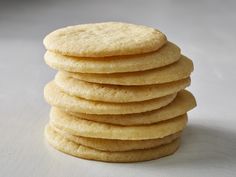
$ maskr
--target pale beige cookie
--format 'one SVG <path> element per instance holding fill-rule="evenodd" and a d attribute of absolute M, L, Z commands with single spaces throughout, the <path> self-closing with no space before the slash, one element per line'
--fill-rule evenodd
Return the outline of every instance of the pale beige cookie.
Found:
<path fill-rule="evenodd" d="M 48 50 L 65 55 L 71 56 L 90 57 L 101 57 L 112 56 L 125 55 L 138 54 L 145 53 L 157 50 L 164 45 L 167 41 L 166 36 L 158 30 L 148 27 L 144 26 L 125 23 L 115 22 L 108 22 L 102 23 L 87 24 L 65 27 L 52 32 L 46 36 L 43 42 L 47 50 Z"/>
<path fill-rule="evenodd" d="M 144 101 L 137 102 L 123 103 L 112 103 L 96 101 L 87 100 L 82 98 L 68 95 L 63 92 L 54 82 L 52 82 L 48 83 L 45 87 L 44 92 L 44 96 L 46 100 L 50 105 L 60 107 L 73 112 L 78 112 L 90 114 L 124 114 L 135 113 L 144 112 L 152 110 L 157 109 L 166 105 L 173 101 L 177 94 L 176 93 L 162 97 Z"/>
<path fill-rule="evenodd" d="M 146 149 L 155 147 L 170 143 L 181 135 L 181 131 L 174 134 L 167 136 L 163 138 L 154 139 L 146 140 L 115 140 L 105 139 L 91 138 L 79 136 L 76 136 L 69 133 L 52 125 L 48 125 L 46 128 L 50 131 L 54 131 L 63 137 L 78 144 L 79 144 L 95 149 L 103 151 L 126 151 L 140 149 Z"/>
<path fill-rule="evenodd" d="M 54 131 L 46 128 L 45 131 L 45 136 L 49 144 L 51 145 L 58 150 L 70 155 L 86 159 L 102 161 L 111 162 L 134 162 L 150 160 L 157 159 L 174 153 L 178 148 L 180 144 L 180 140 L 179 138 L 175 140 L 168 144 L 149 149 L 135 150 L 130 151 L 116 152 L 102 151 L 87 147 L 80 144 L 78 144 L 65 138 Z"/>
<path fill-rule="evenodd" d="M 58 87 L 64 92 L 70 95 L 79 97 L 90 100 L 108 102 L 115 102 L 119 103 L 126 102 L 134 102 L 148 100 L 172 94 L 184 89 L 185 88 L 190 85 L 190 78 L 188 78 L 168 83 L 151 85 L 135 86 L 123 86 L 103 84 L 97 84 L 79 80 L 64 74 L 63 72 L 58 72 L 55 78 L 55 82 Z"/>
<path fill-rule="evenodd" d="M 133 72 L 127 73 L 123 73 L 101 74 L 97 74 L 79 73 L 75 73 L 63 72 L 73 77 L 82 80 L 90 82 L 107 84 L 122 85 L 145 85 L 158 84 L 162 83 L 171 82 L 189 77 L 191 73 L 193 70 L 193 64 L 191 60 L 184 56 L 181 56 L 180 60 L 170 65 L 155 69 L 143 71 Z"/>
<path fill-rule="evenodd" d="M 183 130 L 186 125 L 187 121 L 187 116 L 186 114 L 164 121 L 154 124 L 134 126 L 124 126 L 108 124 L 96 122 L 91 121 L 72 116 L 55 108 L 52 108 L 50 114 L 50 125 L 53 125 L 74 135 L 95 138 L 111 139 L 130 140 L 140 140 L 151 139 L 162 138 L 166 136 L 170 135 Z"/>
<path fill-rule="evenodd" d="M 85 119 L 94 121 L 119 125 L 136 125 L 151 124 L 170 119 L 181 115 L 184 114 L 189 111 L 195 107 L 196 107 L 196 102 L 194 96 L 189 92 L 185 90 L 178 92 L 177 97 L 171 103 L 166 106 L 159 109 L 147 112 L 131 114 L 119 115 L 100 115 L 90 114 L 78 113 L 70 112 L 68 111 L 67 113 L 77 117 Z"/>
<path fill-rule="evenodd" d="M 46 63 L 51 67 L 58 70 L 62 70 L 70 72 L 91 73 L 109 73 L 130 72 L 147 70 L 164 66 L 168 65 L 177 61 L 180 57 L 180 49 L 174 44 L 168 41 L 165 45 L 158 50 L 150 53 L 135 55 L 107 57 L 96 59 L 98 58 L 78 57 L 73 57 L 61 55 L 60 54 L 48 51 L 45 54 L 44 58 Z"/>

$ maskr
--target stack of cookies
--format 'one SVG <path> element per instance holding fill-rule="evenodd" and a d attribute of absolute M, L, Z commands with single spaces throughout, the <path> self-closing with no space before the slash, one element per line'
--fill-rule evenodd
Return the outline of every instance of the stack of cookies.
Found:
<path fill-rule="evenodd" d="M 47 50 L 45 60 L 48 65 L 58 71 L 54 80 L 47 84 L 44 91 L 46 101 L 51 105 L 50 120 L 45 129 L 45 135 L 48 142 L 57 149 L 68 154 L 82 158 L 112 162 L 130 162 L 150 160 L 173 154 L 179 148 L 181 134 L 187 123 L 187 112 L 195 107 L 196 103 L 192 94 L 184 89 L 190 85 L 190 75 L 193 70 L 193 65 L 191 60 L 181 54 L 179 47 L 168 41 L 165 35 L 159 31 L 149 27 L 117 22 L 100 23 L 71 26 L 56 30 L 45 37 L 44 44 Z"/>

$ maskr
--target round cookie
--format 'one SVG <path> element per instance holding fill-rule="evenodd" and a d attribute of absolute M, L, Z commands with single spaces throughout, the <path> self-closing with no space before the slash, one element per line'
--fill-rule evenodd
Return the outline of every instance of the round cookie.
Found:
<path fill-rule="evenodd" d="M 68 111 L 67 114 L 70 114 L 76 117 L 93 121 L 107 123 L 112 124 L 129 126 L 132 125 L 136 125 L 151 124 L 170 119 L 181 115 L 184 114 L 189 111 L 195 107 L 196 107 L 196 101 L 193 95 L 189 92 L 185 90 L 178 92 L 177 96 L 176 97 L 171 103 L 166 106 L 159 109 L 147 112 L 131 114 L 119 115 L 98 115 L 92 114 L 76 113 Z M 67 110 L 62 110 L 65 111 Z"/>
<path fill-rule="evenodd" d="M 46 128 L 45 131 L 45 136 L 49 144 L 58 150 L 63 152 L 67 154 L 81 158 L 101 161 L 110 162 L 134 162 L 150 160 L 160 158 L 174 153 L 178 148 L 180 144 L 180 140 L 179 138 L 168 144 L 149 149 L 135 150 L 130 151 L 116 152 L 102 151 L 87 147 L 80 144 L 78 144 L 65 138 L 54 131 L 51 130 Z"/>
<path fill-rule="evenodd" d="M 122 114 L 137 113 L 149 111 L 156 109 L 157 109 L 166 105 L 173 101 L 177 94 L 176 93 L 162 97 L 144 101 L 137 102 L 123 103 L 113 103 L 94 101 L 88 100 L 81 98 L 73 96 L 68 95 L 66 94 L 61 90 L 59 88 L 54 82 L 49 82 L 45 87 L 44 92 L 44 96 L 46 100 L 50 105 L 54 106 L 61 107 L 69 111 L 76 112 L 78 112 L 90 114 Z"/>
<path fill-rule="evenodd" d="M 122 103 L 123 102 L 136 102 L 141 101 L 148 100 L 172 94 L 184 89 L 185 88 L 190 85 L 191 80 L 188 78 L 168 83 L 151 85 L 137 86 L 126 86 L 114 85 L 102 84 L 92 83 L 73 78 L 61 72 L 58 72 L 55 78 L 55 82 L 58 87 L 64 92 L 70 95 L 77 96 L 85 99 L 97 101 Z"/>
<path fill-rule="evenodd" d="M 154 124 L 134 126 L 124 126 L 108 124 L 96 122 L 91 121 L 72 116 L 55 108 L 52 108 L 50 114 L 50 125 L 53 125 L 74 135 L 86 137 L 97 138 L 109 139 L 132 140 L 140 140 L 151 139 L 162 138 L 166 136 L 170 135 L 183 130 L 186 125 L 187 121 L 187 116 L 186 114 L 164 121 Z"/>
<path fill-rule="evenodd" d="M 63 55 L 85 57 L 103 57 L 112 56 L 129 55 L 145 53 L 150 52 L 157 50 L 163 46 L 167 41 L 166 36 L 158 30 L 148 27 L 144 26 L 125 23 L 115 22 L 107 22 L 105 23 L 98 23 L 78 25 L 74 26 L 70 26 L 56 30 L 52 32 L 45 37 L 43 42 L 47 50 L 62 54 Z"/>
<path fill-rule="evenodd" d="M 101 139 L 84 137 L 80 136 L 76 136 L 71 134 L 52 125 L 48 125 L 46 128 L 54 131 L 59 134 L 59 135 L 68 139 L 69 140 L 82 145 L 95 149 L 103 151 L 126 151 L 140 149 L 146 149 L 155 147 L 170 143 L 181 135 L 181 131 L 174 134 L 167 136 L 163 138 L 154 139 L 146 140 L 117 140 Z"/>
<path fill-rule="evenodd" d="M 60 70 L 71 72 L 90 73 L 111 73 L 130 72 L 147 70 L 164 66 L 168 65 L 177 61 L 180 57 L 180 48 L 171 42 L 167 42 L 165 45 L 158 50 L 150 53 L 135 55 L 118 56 L 110 57 L 105 57 L 97 59 L 98 58 L 78 57 L 74 57 L 62 55 L 53 52 L 47 51 L 44 56 L 45 62 L 51 67 L 55 69 Z"/>
<path fill-rule="evenodd" d="M 193 70 L 193 64 L 191 60 L 186 57 L 182 55 L 180 59 L 176 62 L 170 65 L 150 70 L 134 72 L 124 73 L 101 74 L 81 73 L 74 73 L 64 72 L 72 77 L 85 81 L 96 83 L 108 84 L 121 85 L 144 85 L 159 84 L 169 82 L 171 82 L 189 77 L 191 73 Z"/>

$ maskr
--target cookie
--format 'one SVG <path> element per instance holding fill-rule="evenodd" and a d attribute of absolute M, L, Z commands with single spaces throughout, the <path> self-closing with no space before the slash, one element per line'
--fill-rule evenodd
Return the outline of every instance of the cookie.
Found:
<path fill-rule="evenodd" d="M 196 101 L 193 95 L 189 92 L 185 90 L 179 92 L 178 93 L 175 99 L 171 103 L 166 106 L 162 107 L 162 108 L 151 111 L 140 113 L 131 114 L 119 115 L 98 115 L 92 114 L 76 113 L 68 111 L 67 114 L 70 114 L 76 117 L 93 121 L 107 123 L 119 125 L 136 125 L 151 124 L 170 119 L 181 115 L 184 114 L 189 111 L 195 107 L 196 107 Z M 62 110 L 65 111 L 67 110 Z"/>
<path fill-rule="evenodd" d="M 140 140 L 151 139 L 162 138 L 166 136 L 170 135 L 183 130 L 186 125 L 187 121 L 187 116 L 186 114 L 164 121 L 154 124 L 134 126 L 124 126 L 108 124 L 91 121 L 72 116 L 60 110 L 61 109 L 52 108 L 50 114 L 50 125 L 53 125 L 74 135 L 95 138 L 111 139 L 130 140 Z"/>
<path fill-rule="evenodd" d="M 178 148 L 180 144 L 180 140 L 179 138 L 171 142 L 171 143 L 160 146 L 154 148 L 138 150 L 125 151 L 121 152 L 116 152 L 102 151 L 98 150 L 78 144 L 66 138 L 65 138 L 54 131 L 46 128 L 45 131 L 45 136 L 49 144 L 58 150 L 67 154 L 69 154 L 73 156 L 81 158 L 101 161 L 110 162 L 134 162 L 150 160 L 157 159 L 174 153 Z"/>
<path fill-rule="evenodd" d="M 50 131 L 54 131 L 63 137 L 78 144 L 79 144 L 95 149 L 103 151 L 126 151 L 140 149 L 146 149 L 155 147 L 170 143 L 179 137 L 180 137 L 181 133 L 182 132 L 178 132 L 163 138 L 154 139 L 146 140 L 119 140 L 101 139 L 84 137 L 80 136 L 76 136 L 69 133 L 52 125 L 48 125 L 46 128 Z"/>
<path fill-rule="evenodd" d="M 193 64 L 191 60 L 184 56 L 180 56 L 182 57 L 176 62 L 170 65 L 155 69 L 143 71 L 124 73 L 103 74 L 79 73 L 74 73 L 64 72 L 72 77 L 85 81 L 96 83 L 108 84 L 121 85 L 144 85 L 159 84 L 168 82 L 172 82 L 178 80 L 185 79 L 183 78 L 188 78 L 193 70 Z"/>
<path fill-rule="evenodd" d="M 45 87 L 44 92 L 44 96 L 46 100 L 50 105 L 54 106 L 61 107 L 69 111 L 76 112 L 78 112 L 90 114 L 123 114 L 136 113 L 150 111 L 156 109 L 157 109 L 166 105 L 173 101 L 173 100 L 176 96 L 176 93 L 162 97 L 144 101 L 137 102 L 123 103 L 112 103 L 96 101 L 87 100 L 79 97 L 71 96 L 67 94 L 66 94 L 53 82 L 49 82 Z"/>
<path fill-rule="evenodd" d="M 45 37 L 43 42 L 47 50 L 62 54 L 63 55 L 83 57 L 103 57 L 112 56 L 129 55 L 145 53 L 150 52 L 157 50 L 163 46 L 167 42 L 167 38 L 164 34 L 157 30 L 149 27 L 144 26 L 125 23 L 115 22 L 107 22 L 105 23 L 99 23 L 87 24 L 72 26 L 67 27 L 56 30 Z"/>
<path fill-rule="evenodd" d="M 71 72 L 90 73 L 111 73 L 130 72 L 147 70 L 164 66 L 168 65 L 177 61 L 180 57 L 180 49 L 174 44 L 168 41 L 165 45 L 158 50 L 150 53 L 135 55 L 118 56 L 110 57 L 105 57 L 97 59 L 98 58 L 78 57 L 74 57 L 61 55 L 53 52 L 47 51 L 44 56 L 45 62 L 51 67 L 55 69 L 60 70 Z"/>
<path fill-rule="evenodd" d="M 122 103 L 123 102 L 136 102 L 141 101 L 148 100 L 172 94 L 184 89 L 185 88 L 190 85 L 190 78 L 188 78 L 168 83 L 151 85 L 135 86 L 123 86 L 103 84 L 97 84 L 79 80 L 64 74 L 63 72 L 58 72 L 55 78 L 55 84 L 64 92 L 70 95 L 77 96 L 85 99 L 97 101 Z"/>

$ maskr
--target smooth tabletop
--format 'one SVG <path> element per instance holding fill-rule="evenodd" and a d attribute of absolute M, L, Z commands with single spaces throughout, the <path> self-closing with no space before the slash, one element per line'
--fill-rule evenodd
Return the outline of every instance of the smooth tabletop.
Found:
<path fill-rule="evenodd" d="M 135 177 L 139 176 L 152 177 L 156 176 L 167 177 L 171 176 L 180 177 L 197 177 L 201 176 L 226 177 L 236 177 L 236 171 L 236 51 L 236 1 L 192 1 L 184 0 L 176 1 L 172 0 L 162 1 L 151 0 L 147 1 L 136 0 L 128 1 L 123 0 L 117 1 L 113 0 L 87 1 L 25 1 L 0 2 L 0 133 L 1 137 L 0 144 L 0 177 L 73 177 L 77 176 L 90 177 L 94 176 L 101 177 L 116 177 L 120 176 Z M 44 36 L 53 30 L 64 26 L 83 23 L 100 22 L 105 21 L 122 21 L 146 25 L 158 28 L 166 34 L 169 40 L 181 47 L 182 53 L 193 60 L 195 68 L 190 89 L 197 99 L 198 107 L 190 112 L 188 126 L 185 131 L 180 149 L 173 155 L 162 159 L 139 163 L 120 164 L 116 163 L 107 163 L 85 160 L 66 155 L 51 148 L 44 140 L 43 131 L 44 127 L 48 121 L 49 105 L 43 100 L 43 88 L 46 83 L 53 79 L 55 72 L 44 63 L 43 57 L 45 50 L 42 43 Z"/>

